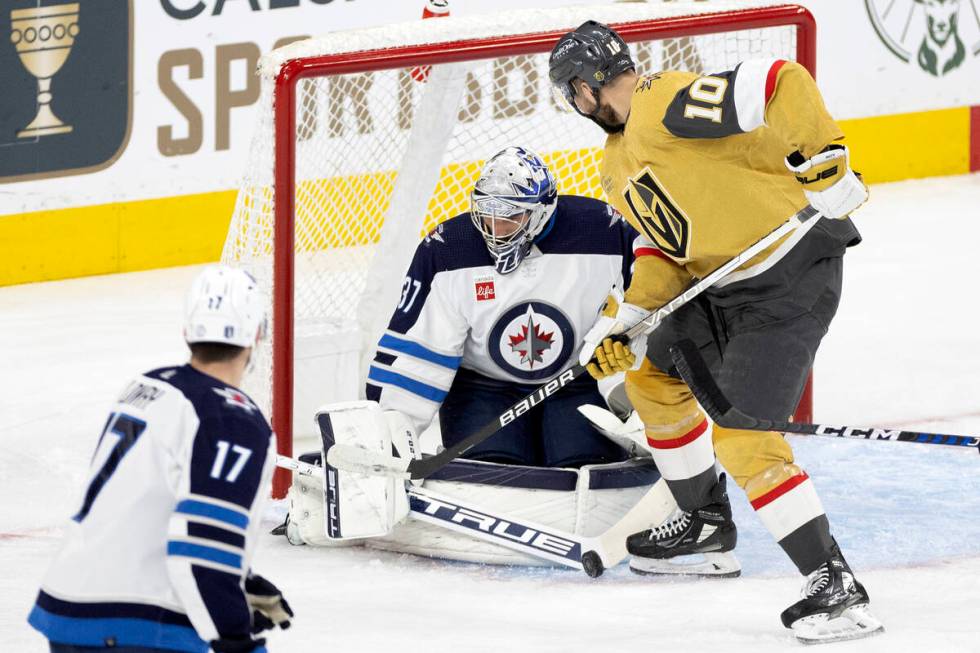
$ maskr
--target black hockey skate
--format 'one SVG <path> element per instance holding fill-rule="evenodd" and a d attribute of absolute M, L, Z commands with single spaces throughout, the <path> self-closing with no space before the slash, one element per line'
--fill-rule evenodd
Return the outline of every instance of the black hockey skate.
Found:
<path fill-rule="evenodd" d="M 793 630 L 797 639 L 806 644 L 833 642 L 860 638 L 883 632 L 883 625 L 868 611 L 869 597 L 865 589 L 856 579 L 836 545 L 833 556 L 806 578 L 802 593 L 802 599 L 783 611 L 781 618 L 784 626 Z"/>
<path fill-rule="evenodd" d="M 731 551 L 735 548 L 737 540 L 737 530 L 732 518 L 731 508 L 725 487 L 725 476 L 723 473 L 709 495 L 712 502 L 690 513 L 679 509 L 661 525 L 632 535 L 627 538 L 627 551 L 633 555 L 630 561 L 630 570 L 640 574 L 665 575 L 686 575 L 720 577 L 738 577 L 741 570 L 737 559 Z"/>

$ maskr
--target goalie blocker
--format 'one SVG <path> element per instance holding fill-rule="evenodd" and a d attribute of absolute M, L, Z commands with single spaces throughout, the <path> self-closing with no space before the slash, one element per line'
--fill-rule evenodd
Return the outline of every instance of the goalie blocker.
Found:
<path fill-rule="evenodd" d="M 339 470 L 326 463 L 323 467 L 323 499 L 326 507 L 324 523 L 325 535 L 332 540 L 345 540 L 383 536 L 389 534 L 396 524 L 404 520 L 410 510 L 403 480 L 391 476 L 369 475 Z M 368 452 L 386 455 L 395 452 L 415 458 L 417 436 L 408 419 L 397 411 L 383 411 L 377 403 L 372 401 L 354 401 L 328 405 L 317 412 L 316 419 L 323 441 L 324 460 L 327 449 L 337 442 L 355 446 Z"/>

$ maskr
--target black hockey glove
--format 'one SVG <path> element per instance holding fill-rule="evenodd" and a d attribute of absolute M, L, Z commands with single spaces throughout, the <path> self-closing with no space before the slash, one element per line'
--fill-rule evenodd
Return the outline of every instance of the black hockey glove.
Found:
<path fill-rule="evenodd" d="M 290 620 L 294 613 L 278 588 L 265 578 L 255 574 L 251 574 L 245 578 L 244 587 L 248 604 L 253 612 L 252 619 L 252 632 L 257 633 L 271 629 L 277 626 L 286 630 L 291 624 Z"/>
<path fill-rule="evenodd" d="M 257 639 L 233 639 L 228 638 L 224 639 L 211 640 L 211 650 L 217 653 L 251 653 L 265 644 L 265 639 L 261 638 Z"/>

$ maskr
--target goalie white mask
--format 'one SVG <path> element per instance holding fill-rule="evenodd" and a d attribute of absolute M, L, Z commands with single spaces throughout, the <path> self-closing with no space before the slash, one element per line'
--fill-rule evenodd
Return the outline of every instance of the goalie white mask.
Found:
<path fill-rule="evenodd" d="M 186 301 L 184 335 L 187 343 L 207 342 L 228 344 L 243 347 L 251 347 L 266 336 L 266 297 L 253 277 L 245 271 L 224 265 L 207 266 L 193 282 Z"/>
<path fill-rule="evenodd" d="M 506 274 L 515 270 L 530 251 L 534 241 L 545 229 L 553 215 L 557 202 L 557 186 L 553 175 L 538 155 L 526 148 L 511 146 L 496 154 L 487 162 L 471 194 L 471 220 L 483 236 L 498 272 Z"/>

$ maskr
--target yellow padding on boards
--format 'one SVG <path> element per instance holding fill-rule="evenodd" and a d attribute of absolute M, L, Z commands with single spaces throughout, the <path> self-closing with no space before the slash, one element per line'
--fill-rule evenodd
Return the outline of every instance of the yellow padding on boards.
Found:
<path fill-rule="evenodd" d="M 912 178 L 965 174 L 969 172 L 970 141 L 970 107 L 951 109 L 838 121 L 846 136 L 845 141 L 851 152 L 851 168 L 862 173 L 865 183 L 880 183 Z"/>
<path fill-rule="evenodd" d="M 0 216 L 0 286 L 101 274 L 142 270 L 214 261 L 219 259 L 236 196 L 234 191 L 193 195 Z"/>
<path fill-rule="evenodd" d="M 237 191 L 228 191 L 0 216 L 0 285 L 4 285 L 164 267 L 218 260 Z M 959 108 L 838 121 L 851 149 L 851 166 L 862 173 L 868 184 L 911 178 L 969 173 L 970 107 Z M 602 197 L 597 171 L 602 154 L 599 149 L 585 149 L 541 154 L 558 174 L 560 193 Z M 443 220 L 468 209 L 468 191 L 478 175 L 482 161 L 446 166 L 424 221 L 426 232 Z M 333 246 L 377 240 L 378 205 L 359 213 L 346 238 L 327 244 Z M 313 182 L 307 190 L 326 198 L 331 181 Z M 377 172 L 372 182 L 382 187 L 391 183 L 392 172 Z"/>

